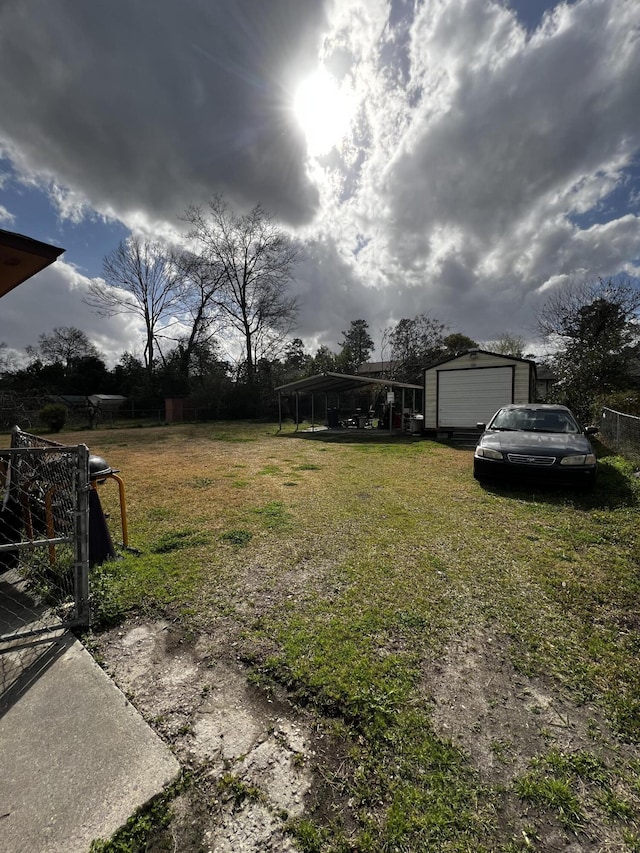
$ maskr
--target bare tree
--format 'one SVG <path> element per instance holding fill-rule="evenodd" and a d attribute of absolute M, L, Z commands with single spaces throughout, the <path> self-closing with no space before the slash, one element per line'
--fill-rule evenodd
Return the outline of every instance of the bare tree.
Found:
<path fill-rule="evenodd" d="M 152 378 L 157 337 L 169 322 L 179 298 L 178 283 L 174 266 L 168 253 L 160 243 L 131 236 L 103 259 L 103 268 L 106 285 L 100 280 L 93 280 L 89 287 L 89 294 L 84 301 L 102 316 L 113 316 L 121 314 L 130 314 L 138 317 L 143 321 L 146 335 L 144 358 L 148 379 Z"/>
<path fill-rule="evenodd" d="M 10 349 L 5 341 L 0 341 L 0 374 L 14 370 L 16 366 L 16 358 L 14 352 Z"/>
<path fill-rule="evenodd" d="M 253 383 L 259 359 L 272 357 L 281 350 L 297 316 L 297 304 L 288 291 L 299 250 L 259 204 L 246 215 L 236 215 L 220 196 L 214 196 L 205 212 L 199 207 L 189 207 L 184 217 L 191 227 L 188 237 L 197 242 L 197 251 L 202 263 L 209 266 L 219 278 L 220 289 L 216 291 L 214 300 L 225 321 L 240 337 L 243 343 L 247 383 Z"/>
<path fill-rule="evenodd" d="M 38 335 L 38 346 L 26 346 L 26 351 L 29 356 L 35 358 L 40 358 L 44 364 L 62 364 L 66 375 L 76 361 L 86 358 L 100 358 L 99 351 L 83 331 L 75 327 L 56 327 L 51 333 Z"/>
<path fill-rule="evenodd" d="M 220 326 L 220 312 L 216 300 L 224 279 L 224 271 L 219 264 L 205 262 L 195 254 L 183 251 L 173 253 L 172 261 L 175 272 L 177 305 L 184 333 L 174 339 L 177 345 L 178 369 L 180 374 L 184 379 L 188 379 L 190 366 L 195 359 L 196 354 L 208 348 Z"/>
<path fill-rule="evenodd" d="M 524 358 L 525 339 L 519 335 L 507 332 L 503 332 L 497 340 L 487 342 L 486 348 L 498 354 L 520 358 Z"/>

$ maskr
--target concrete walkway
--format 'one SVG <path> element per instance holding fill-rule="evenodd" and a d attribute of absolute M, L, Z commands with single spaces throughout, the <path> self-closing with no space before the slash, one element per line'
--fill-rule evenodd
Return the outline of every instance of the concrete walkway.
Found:
<path fill-rule="evenodd" d="M 87 853 L 93 838 L 109 838 L 134 812 L 179 775 L 177 760 L 86 650 L 70 633 L 66 632 L 52 638 L 29 638 L 12 642 L 10 650 L 0 644 L 0 853 Z"/>

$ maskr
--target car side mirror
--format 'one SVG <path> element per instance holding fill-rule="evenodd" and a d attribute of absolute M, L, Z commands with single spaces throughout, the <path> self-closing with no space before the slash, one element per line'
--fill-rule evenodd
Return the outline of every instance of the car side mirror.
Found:
<path fill-rule="evenodd" d="M 596 435 L 599 431 L 598 427 L 592 425 L 587 427 L 584 430 L 584 434 L 588 436 Z"/>
<path fill-rule="evenodd" d="M 485 429 L 486 431 L 486 423 L 480 422 L 479 421 L 476 425 L 476 428 L 484 431 Z"/>

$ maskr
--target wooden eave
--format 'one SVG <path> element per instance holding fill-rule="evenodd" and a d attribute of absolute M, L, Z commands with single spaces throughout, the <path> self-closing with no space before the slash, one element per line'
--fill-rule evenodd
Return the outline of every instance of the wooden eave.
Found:
<path fill-rule="evenodd" d="M 0 298 L 51 264 L 63 253 L 64 249 L 12 232 L 0 229 Z"/>

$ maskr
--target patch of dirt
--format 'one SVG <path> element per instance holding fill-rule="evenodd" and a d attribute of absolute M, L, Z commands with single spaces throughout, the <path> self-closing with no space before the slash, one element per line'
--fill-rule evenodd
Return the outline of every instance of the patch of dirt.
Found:
<path fill-rule="evenodd" d="M 128 624 L 94 638 L 104 667 L 122 690 L 173 749 L 183 768 L 194 773 L 197 781 L 172 803 L 173 818 L 167 838 L 156 839 L 154 850 L 207 851 L 214 853 L 287 853 L 296 849 L 284 830 L 287 819 L 299 816 L 310 806 L 320 806 L 323 784 L 315 784 L 311 765 L 331 759 L 331 738 L 323 734 L 313 717 L 293 708 L 284 697 L 268 694 L 248 684 L 246 670 L 227 644 L 225 658 L 221 657 L 221 644 L 203 637 L 194 643 L 185 638 L 167 621 Z"/>
<path fill-rule="evenodd" d="M 586 752 L 594 754 L 607 766 L 614 766 L 619 756 L 630 752 L 612 733 L 600 709 L 587 703 L 578 705 L 571 698 L 560 693 L 557 686 L 523 675 L 516 670 L 506 655 L 504 641 L 488 632 L 478 631 L 451 644 L 444 658 L 425 674 L 424 690 L 433 704 L 432 721 L 436 735 L 451 742 L 466 754 L 484 782 L 509 787 L 514 780 L 528 771 L 532 759 L 548 754 L 552 748 L 567 754 Z M 527 824 L 534 822 L 539 830 L 537 850 L 561 850 L 571 853 L 619 851 L 627 848 L 611 825 L 602 823 L 597 838 L 578 837 L 564 830 L 534 807 L 528 807 L 513 794 L 507 794 L 504 820 L 525 833 Z"/>
<path fill-rule="evenodd" d="M 520 675 L 507 658 L 501 645 L 491 635 L 477 635 L 460 639 L 450 646 L 444 659 L 432 668 L 427 678 L 428 688 L 434 703 L 432 719 L 435 731 L 442 738 L 450 740 L 467 754 L 486 782 L 508 784 L 525 770 L 530 760 L 553 745 L 565 751 L 593 747 L 593 739 L 586 736 L 590 721 L 598 715 L 596 710 L 586 705 L 579 708 L 559 695 L 552 695 L 540 681 Z"/>

